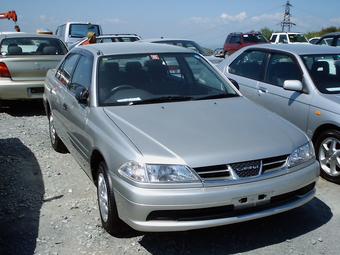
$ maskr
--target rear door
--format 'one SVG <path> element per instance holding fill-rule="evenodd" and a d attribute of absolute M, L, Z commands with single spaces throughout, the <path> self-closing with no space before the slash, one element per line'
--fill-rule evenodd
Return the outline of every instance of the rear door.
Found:
<path fill-rule="evenodd" d="M 52 81 L 54 86 L 51 89 L 51 97 L 50 102 L 55 124 L 56 131 L 68 148 L 70 148 L 71 143 L 68 135 L 66 118 L 65 113 L 65 102 L 66 96 L 68 92 L 68 87 L 71 82 L 72 75 L 76 65 L 79 59 L 79 54 L 69 54 L 65 59 L 56 72 L 56 74 L 53 81 Z"/>
<path fill-rule="evenodd" d="M 304 85 L 304 78 L 303 73 L 295 56 L 284 53 L 271 53 L 268 63 L 265 76 L 264 82 L 258 82 L 258 93 L 259 97 L 258 102 L 270 110 L 280 115 L 305 131 L 307 130 L 307 124 L 309 108 L 310 95 L 304 92 L 288 91 L 283 88 L 283 84 L 285 80 L 300 80 Z"/>
<path fill-rule="evenodd" d="M 40 81 L 44 80 L 48 70 L 55 68 L 60 61 L 67 52 L 67 50 L 63 43 L 58 39 L 54 38 L 34 37 L 15 37 L 11 38 L 6 38 L 1 41 L 1 61 L 5 62 L 10 72 L 12 80 L 19 81 Z"/>

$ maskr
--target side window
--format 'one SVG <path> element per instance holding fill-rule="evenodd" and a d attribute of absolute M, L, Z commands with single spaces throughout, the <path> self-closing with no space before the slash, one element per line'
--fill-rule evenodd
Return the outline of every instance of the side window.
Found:
<path fill-rule="evenodd" d="M 340 37 L 339 37 L 335 39 L 335 45 L 336 47 L 340 47 Z"/>
<path fill-rule="evenodd" d="M 67 57 L 61 65 L 57 71 L 56 76 L 57 79 L 61 81 L 60 82 L 66 86 L 69 85 L 72 73 L 77 62 L 79 57 L 79 55 L 75 54 L 71 54 L 67 56 Z"/>
<path fill-rule="evenodd" d="M 265 82 L 276 86 L 283 87 L 284 81 L 289 80 L 298 80 L 302 81 L 302 73 L 300 69 L 298 64 L 295 61 L 293 57 L 288 55 L 282 54 L 273 54 L 270 59 L 269 63 L 268 64 L 268 68 L 266 77 Z"/>
<path fill-rule="evenodd" d="M 274 42 L 273 43 L 276 41 L 277 35 L 273 35 L 271 39 L 270 38 L 270 42 Z"/>
<path fill-rule="evenodd" d="M 69 90 L 74 94 L 77 88 L 77 87 L 81 86 L 87 88 L 89 88 L 91 84 L 92 72 L 93 61 L 92 58 L 85 56 L 81 56 L 75 69 L 72 77 L 72 81 L 69 85 Z"/>
<path fill-rule="evenodd" d="M 213 71 L 209 69 L 207 65 L 202 65 L 202 61 L 198 58 L 196 58 L 191 56 L 189 57 L 185 57 L 186 60 L 189 66 L 192 71 L 194 78 L 196 84 L 220 91 L 225 91 L 225 87 L 224 83 L 220 80 L 219 80 L 217 76 Z"/>
<path fill-rule="evenodd" d="M 280 35 L 279 38 L 279 43 L 288 43 L 287 36 L 288 35 L 283 34 L 285 35 Z"/>
<path fill-rule="evenodd" d="M 262 51 L 258 51 L 254 50 L 255 51 L 247 51 L 242 54 L 231 63 L 229 67 L 229 73 L 241 76 L 248 78 L 257 80 L 261 80 L 264 69 L 264 65 L 267 55 L 267 53 Z"/>
<path fill-rule="evenodd" d="M 230 43 L 231 43 L 235 44 L 240 43 L 240 36 L 232 36 L 231 39 Z"/>

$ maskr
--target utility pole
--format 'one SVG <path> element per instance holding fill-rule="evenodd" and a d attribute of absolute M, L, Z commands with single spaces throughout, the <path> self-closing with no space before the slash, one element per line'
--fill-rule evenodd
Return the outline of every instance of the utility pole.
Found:
<path fill-rule="evenodd" d="M 281 22 L 282 32 L 290 32 L 292 26 L 296 25 L 295 23 L 291 22 L 291 18 L 292 16 L 290 10 L 291 7 L 293 7 L 290 3 L 290 1 L 288 0 L 287 1 L 285 5 L 285 10 L 283 18 L 283 21 Z"/>

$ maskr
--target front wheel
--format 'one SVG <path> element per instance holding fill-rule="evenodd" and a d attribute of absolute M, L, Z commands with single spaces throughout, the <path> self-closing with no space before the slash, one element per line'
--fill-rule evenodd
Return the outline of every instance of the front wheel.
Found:
<path fill-rule="evenodd" d="M 125 234 L 130 230 L 128 226 L 119 218 L 115 200 L 114 196 L 114 192 L 108 175 L 108 171 L 105 162 L 100 162 L 98 167 L 97 184 L 97 196 L 100 215 L 103 228 L 110 234 L 114 236 L 121 236 Z"/>
<path fill-rule="evenodd" d="M 336 130 L 327 130 L 320 135 L 317 139 L 315 145 L 316 154 L 318 159 L 320 163 L 321 172 L 320 173 L 323 178 L 332 182 L 340 184 L 340 131 Z"/>

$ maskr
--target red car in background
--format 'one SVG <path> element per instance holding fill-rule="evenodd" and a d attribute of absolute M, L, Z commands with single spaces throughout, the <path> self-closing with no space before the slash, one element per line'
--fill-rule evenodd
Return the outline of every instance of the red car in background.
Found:
<path fill-rule="evenodd" d="M 226 39 L 223 50 L 224 57 L 233 53 L 243 47 L 255 44 L 266 43 L 268 43 L 268 40 L 259 32 L 253 32 L 245 33 L 235 32 L 229 34 Z"/>

